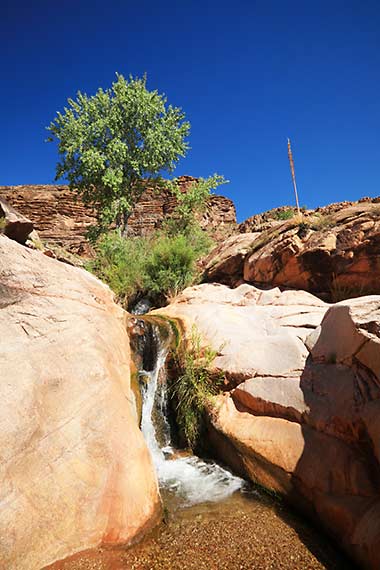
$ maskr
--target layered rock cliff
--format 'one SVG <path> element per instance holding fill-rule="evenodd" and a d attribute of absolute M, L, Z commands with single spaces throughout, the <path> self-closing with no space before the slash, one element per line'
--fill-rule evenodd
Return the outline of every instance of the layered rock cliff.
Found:
<path fill-rule="evenodd" d="M 81 255 L 88 255 L 90 250 L 86 235 L 90 226 L 96 223 L 94 211 L 75 198 L 75 194 L 69 190 L 67 186 L 39 185 L 29 185 L 25 186 L 0 186 L 0 197 L 6 200 L 22 214 L 31 220 L 40 237 L 48 244 L 64 247 L 69 252 Z M 128 222 L 128 233 L 132 236 L 141 236 L 149 234 L 159 227 L 164 219 L 172 212 L 177 203 L 170 192 L 166 190 L 159 191 L 149 186 L 136 206 Z M 236 214 L 233 202 L 227 198 L 217 195 L 212 195 L 209 200 L 206 211 L 202 216 L 201 222 L 202 226 L 211 230 L 216 239 L 222 239 L 236 230 Z M 182 191 L 186 191 L 187 186 L 197 180 L 189 176 L 182 176 L 179 180 Z"/>

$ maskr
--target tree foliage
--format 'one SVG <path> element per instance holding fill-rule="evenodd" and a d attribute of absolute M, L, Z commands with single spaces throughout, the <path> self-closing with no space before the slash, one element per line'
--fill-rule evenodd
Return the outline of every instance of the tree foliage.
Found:
<path fill-rule="evenodd" d="M 201 228 L 198 215 L 205 209 L 211 190 L 226 182 L 222 176 L 215 175 L 206 179 L 200 178 L 183 192 L 176 180 L 166 183 L 177 200 L 177 205 L 170 217 L 164 220 L 162 227 L 148 237 L 123 237 L 117 232 L 106 232 L 95 244 L 95 257 L 86 266 L 101 279 L 110 285 L 120 302 L 130 308 L 143 296 L 148 296 L 154 304 L 162 304 L 188 286 L 196 282 L 200 276 L 200 269 L 197 265 L 197 261 L 209 252 L 214 243 L 209 233 Z"/>
<path fill-rule="evenodd" d="M 164 229 L 168 235 L 174 235 L 180 233 L 190 234 L 198 228 L 194 227 L 199 225 L 197 222 L 197 215 L 201 214 L 205 209 L 212 190 L 214 190 L 219 186 L 229 182 L 221 175 L 215 174 L 207 178 L 199 178 L 188 187 L 184 193 L 181 189 L 176 179 L 166 184 L 176 199 L 177 203 L 176 207 L 173 213 L 164 223 Z"/>
<path fill-rule="evenodd" d="M 162 172 L 172 172 L 179 158 L 185 155 L 188 147 L 186 140 L 190 127 L 181 109 L 167 104 L 167 98 L 156 91 L 149 91 L 146 86 L 146 77 L 126 79 L 118 73 L 117 78 L 110 89 L 104 90 L 100 88 L 95 95 L 91 96 L 78 92 L 76 99 L 69 99 L 63 113 L 59 112 L 48 128 L 51 133 L 48 141 L 58 140 L 58 150 L 60 157 L 56 171 L 56 179 L 66 178 L 71 189 L 77 192 L 85 203 L 95 207 L 98 214 L 100 227 L 106 227 L 113 222 L 123 231 L 136 203 L 146 187 L 147 179 L 158 183 Z"/>

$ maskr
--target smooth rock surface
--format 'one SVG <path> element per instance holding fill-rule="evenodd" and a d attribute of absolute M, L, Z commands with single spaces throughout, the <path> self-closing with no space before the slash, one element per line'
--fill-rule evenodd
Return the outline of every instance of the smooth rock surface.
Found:
<path fill-rule="evenodd" d="M 126 331 L 125 314 L 114 302 L 110 290 L 87 272 L 61 263 L 0 236 L 0 455 L 0 568 L 8 570 L 36 570 L 76 552 L 103 544 L 128 543 L 157 521 L 160 510 L 157 481 L 146 445 L 135 418 L 133 397 L 130 389 L 129 342 Z"/>
<path fill-rule="evenodd" d="M 244 283 L 234 290 L 219 284 L 204 284 L 184 291 L 172 304 L 156 312 L 178 319 L 189 339 L 194 324 L 206 343 L 219 351 L 213 366 L 223 371 L 229 380 L 225 390 L 231 390 L 216 397 L 210 413 L 209 436 L 214 449 L 224 461 L 267 488 L 283 495 L 311 517 L 318 520 L 362 567 L 377 570 L 380 566 L 380 376 L 380 296 L 363 297 L 329 305 L 303 291 L 262 290 Z"/>
<path fill-rule="evenodd" d="M 190 337 L 193 326 L 201 333 L 204 343 L 212 346 L 218 353 L 214 362 L 215 368 L 223 370 L 233 384 L 257 376 L 296 377 L 302 372 L 308 352 L 302 340 L 305 335 L 310 333 L 321 321 L 328 305 L 306 292 L 298 292 L 298 298 L 293 291 L 282 292 L 278 289 L 262 290 L 246 284 L 234 289 L 218 284 L 205 284 L 186 289 L 171 305 L 152 313 L 162 314 L 180 319 L 185 325 L 185 329 Z"/>

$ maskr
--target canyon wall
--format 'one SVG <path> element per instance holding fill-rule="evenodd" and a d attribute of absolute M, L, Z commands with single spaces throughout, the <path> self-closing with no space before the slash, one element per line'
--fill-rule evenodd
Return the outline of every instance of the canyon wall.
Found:
<path fill-rule="evenodd" d="M 95 212 L 90 208 L 85 206 L 80 200 L 76 200 L 75 194 L 66 186 L 46 185 L 28 185 L 24 186 L 0 186 L 0 197 L 6 200 L 22 214 L 32 221 L 41 238 L 49 245 L 60 246 L 75 254 L 88 255 L 91 250 L 85 236 L 88 228 L 96 222 Z M 169 215 L 175 207 L 176 201 L 168 190 L 158 192 L 152 187 L 147 187 L 129 220 L 128 229 L 129 234 L 133 236 L 140 236 L 147 235 L 160 226 L 163 219 Z M 223 239 L 233 232 L 237 228 L 235 206 L 230 199 L 217 195 L 211 195 L 206 211 L 202 214 L 201 223 L 204 228 L 212 229 L 215 239 Z M 184 192 L 189 185 L 197 180 L 189 176 L 184 176 L 179 179 L 181 188 Z"/>

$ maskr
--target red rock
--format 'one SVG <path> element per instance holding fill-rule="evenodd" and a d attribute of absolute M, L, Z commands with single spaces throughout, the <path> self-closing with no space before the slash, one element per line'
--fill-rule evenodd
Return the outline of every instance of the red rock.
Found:
<path fill-rule="evenodd" d="M 270 212 L 254 217 L 239 226 L 241 232 L 260 232 L 251 243 L 249 239 L 239 238 L 247 246 L 240 249 L 238 238 L 232 238 L 223 243 L 208 257 L 205 280 L 215 280 L 233 286 L 243 281 L 259 286 L 276 286 L 307 290 L 325 299 L 336 301 L 347 298 L 380 293 L 380 263 L 379 259 L 380 235 L 380 212 L 378 204 L 374 198 L 371 202 L 333 204 L 328 207 L 306 212 L 301 219 L 294 217 L 285 221 L 274 220 Z"/>
<path fill-rule="evenodd" d="M 30 185 L 28 186 L 0 186 L 0 198 L 4 198 L 15 208 L 31 220 L 40 237 L 48 245 L 64 247 L 69 252 L 86 256 L 90 255 L 91 249 L 85 235 L 90 227 L 96 223 L 96 217 L 94 211 L 75 198 L 75 194 L 66 186 L 42 185 Z M 150 234 L 161 225 L 163 220 L 172 212 L 175 206 L 175 200 L 170 192 L 166 190 L 159 191 L 149 186 L 142 196 L 128 222 L 128 234 L 132 236 L 141 236 Z M 212 195 L 209 200 L 207 207 L 201 218 L 201 225 L 213 231 L 214 239 L 223 239 L 236 229 L 236 214 L 234 205 L 232 201 L 222 196 Z M 182 176 L 179 180 L 183 191 L 197 179 L 189 176 Z"/>
<path fill-rule="evenodd" d="M 4 224 L 3 233 L 8 237 L 22 244 L 26 242 L 30 233 L 33 231 L 33 223 L 27 218 L 18 212 L 7 203 L 4 199 L 0 198 L 0 221 L 3 217 L 5 225 Z"/>

